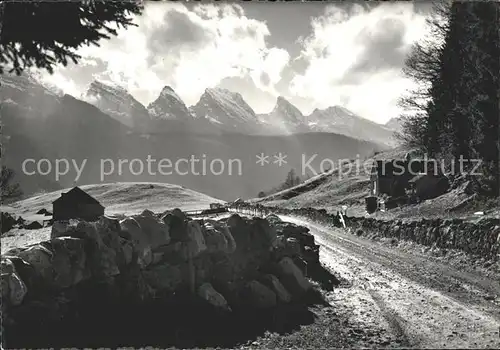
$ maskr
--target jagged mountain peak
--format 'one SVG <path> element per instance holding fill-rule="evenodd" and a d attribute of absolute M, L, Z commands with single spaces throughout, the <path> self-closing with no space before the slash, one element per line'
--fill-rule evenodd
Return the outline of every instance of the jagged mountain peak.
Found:
<path fill-rule="evenodd" d="M 206 119 L 211 123 L 227 130 L 243 132 L 255 132 L 260 126 L 255 112 L 245 100 L 240 93 L 231 91 L 220 87 L 213 87 L 205 89 L 197 104 L 191 107 L 192 112 L 199 118 Z"/>
<path fill-rule="evenodd" d="M 184 119 L 191 116 L 191 114 L 183 101 L 177 94 L 172 87 L 167 85 L 161 91 L 159 95 L 156 100 L 149 104 L 147 108 L 151 116 L 152 116 L 158 119 L 167 119 L 171 120 L 180 119 Z"/>
<path fill-rule="evenodd" d="M 97 91 L 101 90 L 109 92 L 114 93 L 126 94 L 129 95 L 128 91 L 123 87 L 115 83 L 107 81 L 95 79 L 90 84 L 88 90 L 97 90 Z"/>
<path fill-rule="evenodd" d="M 302 112 L 294 105 L 290 102 L 284 97 L 282 96 L 278 96 L 277 99 L 276 104 L 272 113 L 275 112 L 279 111 L 286 112 L 286 113 L 298 118 L 302 118 L 303 116 Z"/>
<path fill-rule="evenodd" d="M 284 97 L 278 95 L 275 106 L 269 114 L 264 114 L 259 116 L 261 122 L 272 127 L 281 132 L 288 133 L 307 131 L 307 126 L 305 123 L 305 119 L 301 111 Z"/>
<path fill-rule="evenodd" d="M 243 105 L 248 105 L 240 93 L 231 91 L 227 89 L 219 87 L 216 87 L 212 88 L 208 88 L 206 89 L 204 94 L 202 94 L 206 97 L 209 97 L 214 99 L 225 100 L 232 100 L 238 103 L 245 104 Z"/>
<path fill-rule="evenodd" d="M 172 97 L 178 100 L 183 103 L 184 103 L 183 101 L 175 91 L 172 87 L 167 85 L 162 90 L 159 97 Z"/>
<path fill-rule="evenodd" d="M 99 80 L 95 80 L 90 84 L 88 89 L 82 98 L 113 118 L 130 127 L 141 129 L 146 125 L 149 119 L 149 115 L 144 105 L 143 105 L 138 101 L 123 87 L 110 82 Z"/>

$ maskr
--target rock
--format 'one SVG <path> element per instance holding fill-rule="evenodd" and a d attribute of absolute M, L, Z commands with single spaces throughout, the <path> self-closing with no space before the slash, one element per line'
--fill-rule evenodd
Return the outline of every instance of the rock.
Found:
<path fill-rule="evenodd" d="M 203 233 L 200 224 L 196 221 L 189 221 L 187 224 L 187 235 L 189 239 L 188 246 L 189 254 L 191 257 L 195 257 L 207 249 L 207 247 Z"/>
<path fill-rule="evenodd" d="M 75 220 L 71 219 L 69 222 L 65 221 L 55 221 L 52 226 L 51 231 L 51 239 L 67 236 L 76 238 L 87 239 L 94 241 L 97 246 L 101 246 L 103 244 L 102 237 L 99 235 L 96 223 L 94 222 L 90 222 Z"/>
<path fill-rule="evenodd" d="M 278 272 L 280 280 L 287 290 L 291 293 L 293 297 L 299 297 L 312 288 L 310 282 L 306 279 L 301 271 L 288 256 L 279 261 Z"/>
<path fill-rule="evenodd" d="M 301 246 L 299 240 L 295 238 L 291 237 L 287 238 L 286 239 L 285 244 L 286 250 L 290 252 L 292 257 L 295 256 L 300 256 L 301 254 Z"/>
<path fill-rule="evenodd" d="M 176 216 L 182 220 L 187 220 L 187 216 L 178 208 L 176 208 L 171 211 L 172 216 L 173 215 Z"/>
<path fill-rule="evenodd" d="M 252 246 L 255 242 L 253 242 L 253 238 L 252 229 L 249 224 L 248 221 L 237 214 L 233 214 L 226 222 L 231 234 L 235 241 L 237 249 L 241 251 L 250 250 Z"/>
<path fill-rule="evenodd" d="M 184 280 L 180 265 L 171 265 L 163 264 L 150 267 L 143 271 L 144 278 L 148 285 L 157 290 L 172 292 L 178 289 Z"/>
<path fill-rule="evenodd" d="M 269 288 L 257 281 L 253 280 L 246 285 L 247 289 L 249 301 L 252 306 L 259 308 L 270 308 L 276 306 L 277 301 L 275 293 Z"/>
<path fill-rule="evenodd" d="M 302 255 L 303 259 L 309 264 L 315 264 L 313 263 L 319 264 L 319 252 L 320 246 L 318 245 L 313 246 L 315 247 L 305 246 Z"/>
<path fill-rule="evenodd" d="M 210 304 L 219 309 L 226 311 L 231 311 L 231 309 L 223 295 L 216 291 L 210 283 L 204 283 L 199 287 L 197 291 L 197 295 L 202 299 L 206 301 Z"/>
<path fill-rule="evenodd" d="M 227 224 L 230 229 L 237 228 L 245 224 L 245 220 L 239 215 L 237 214 L 233 214 L 228 218 L 227 223 Z"/>
<path fill-rule="evenodd" d="M 204 222 L 203 233 L 207 248 L 210 253 L 221 252 L 227 252 L 229 249 L 229 245 L 227 240 L 225 234 L 218 229 L 214 226 L 213 222 Z"/>
<path fill-rule="evenodd" d="M 281 223 L 282 221 L 278 216 L 274 214 L 271 214 L 267 216 L 266 219 L 270 224 L 274 226 L 275 225 Z"/>
<path fill-rule="evenodd" d="M 152 264 L 165 263 L 173 265 L 184 263 L 189 260 L 188 244 L 184 242 L 175 242 L 167 245 L 161 246 L 156 248 L 152 250 L 153 258 Z"/>
<path fill-rule="evenodd" d="M 42 215 L 42 214 L 46 216 L 50 216 L 53 214 L 46 209 L 44 208 L 41 209 L 36 212 L 36 214 Z"/>
<path fill-rule="evenodd" d="M 171 239 L 171 240 L 176 241 L 183 242 L 189 240 L 188 234 L 187 232 L 186 221 L 179 217 L 170 213 L 168 213 L 161 217 L 161 220 L 167 225 Z"/>
<path fill-rule="evenodd" d="M 1 277 L 2 297 L 2 301 L 8 303 L 8 305 L 16 306 L 21 304 L 28 291 L 26 286 L 16 272 L 10 273 L 2 273 Z"/>
<path fill-rule="evenodd" d="M 298 239 L 301 244 L 305 246 L 310 245 L 310 246 L 314 245 L 314 236 L 309 233 L 309 229 L 307 227 L 295 225 L 296 224 L 287 223 L 282 229 L 282 233 L 285 237 L 289 238 L 289 237 Z"/>
<path fill-rule="evenodd" d="M 131 216 L 138 224 L 143 234 L 145 239 L 152 248 L 162 245 L 168 244 L 170 241 L 170 237 L 168 229 L 168 226 L 154 216 L 154 214 L 150 211 L 145 211 L 140 215 Z"/>
<path fill-rule="evenodd" d="M 291 301 L 292 297 L 291 295 L 282 284 L 277 277 L 271 274 L 268 274 L 263 277 L 263 283 L 274 292 L 276 296 L 278 301 L 284 303 L 288 303 Z"/>
<path fill-rule="evenodd" d="M 308 265 L 306 261 L 302 258 L 299 256 L 293 256 L 292 259 L 293 263 L 297 266 L 303 275 L 306 276 L 308 275 Z"/>
<path fill-rule="evenodd" d="M 121 253 L 123 257 L 123 261 L 124 265 L 128 265 L 133 262 L 134 252 L 134 248 L 132 242 L 129 240 L 121 237 L 120 236 L 119 241 L 121 248 Z"/>
<path fill-rule="evenodd" d="M 36 244 L 18 252 L 17 256 L 25 261 L 32 266 L 36 275 L 38 280 L 45 282 L 46 285 L 52 285 L 54 278 L 54 273 L 52 263 L 53 253 L 42 244 Z"/>
<path fill-rule="evenodd" d="M 50 244 L 53 255 L 52 260 L 52 267 L 54 271 L 54 286 L 61 289 L 69 287 L 89 278 L 91 274 L 86 264 L 86 258 L 87 259 L 84 240 L 70 237 L 61 237 L 51 241 Z"/>
<path fill-rule="evenodd" d="M 254 232 L 258 232 L 256 236 L 261 236 L 263 244 L 267 246 L 274 249 L 277 245 L 277 234 L 275 228 L 271 226 L 267 220 L 259 218 L 253 218 L 252 223 L 252 227 Z"/>
<path fill-rule="evenodd" d="M 141 227 L 139 223 L 132 217 L 128 217 L 120 221 L 121 230 L 125 232 L 130 236 L 132 245 L 134 250 L 137 254 L 137 261 L 140 266 L 144 267 L 148 265 L 152 262 L 152 252 L 149 239 L 143 232 Z"/>
<path fill-rule="evenodd" d="M 31 230 L 43 228 L 43 226 L 40 222 L 36 221 L 33 221 L 31 222 L 22 226 L 24 227 L 22 228 Z"/>
<path fill-rule="evenodd" d="M 224 236 L 226 242 L 227 242 L 226 246 L 225 253 L 229 254 L 233 253 L 236 249 L 236 242 L 229 229 L 224 223 L 213 220 L 206 220 L 205 223 L 209 224 Z"/>
<path fill-rule="evenodd" d="M 10 259 L 4 258 L 2 256 L 1 265 L 1 289 L 2 301 L 7 303 L 9 305 L 16 306 L 21 304 L 28 291 L 26 284 L 23 281 L 18 274 L 14 265 Z"/>

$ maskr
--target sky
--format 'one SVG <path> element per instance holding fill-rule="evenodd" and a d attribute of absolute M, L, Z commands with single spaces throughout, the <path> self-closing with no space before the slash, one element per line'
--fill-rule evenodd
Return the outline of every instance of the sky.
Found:
<path fill-rule="evenodd" d="M 240 93 L 257 114 L 272 111 L 278 96 L 283 96 L 307 115 L 314 110 L 340 105 L 367 119 L 383 124 L 402 112 L 396 104 L 400 96 L 414 85 L 401 74 L 405 58 L 414 42 L 425 37 L 430 4 L 409 2 L 386 2 L 374 4 L 339 2 L 274 3 L 270 2 L 208 3 L 149 3 L 145 4 L 144 12 L 134 20 L 138 26 L 119 31 L 118 36 L 100 42 L 100 46 L 84 46 L 77 51 L 82 57 L 79 64 L 56 68 L 53 74 L 42 72 L 42 79 L 69 94 L 80 97 L 94 79 L 113 83 L 126 89 L 145 106 L 156 99 L 164 86 L 170 85 L 188 106 L 196 104 L 206 88 L 221 87 Z"/>

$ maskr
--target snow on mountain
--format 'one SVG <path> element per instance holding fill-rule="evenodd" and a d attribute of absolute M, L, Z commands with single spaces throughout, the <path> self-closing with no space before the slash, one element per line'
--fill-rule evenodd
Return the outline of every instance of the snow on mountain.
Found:
<path fill-rule="evenodd" d="M 128 126 L 141 130 L 147 129 L 151 118 L 146 108 L 129 93 L 124 88 L 99 81 L 96 80 L 91 83 L 88 90 L 82 97 L 83 99 L 97 107 L 102 111 L 118 121 Z"/>
<path fill-rule="evenodd" d="M 15 105 L 28 111 L 26 115 L 45 115 L 50 113 L 59 103 L 60 95 L 47 87 L 31 75 L 27 73 L 23 73 L 22 75 L 18 76 L 14 74 L 6 74 L 0 75 L 0 104 L 11 105 Z"/>
<path fill-rule="evenodd" d="M 306 117 L 309 128 L 314 131 L 332 132 L 363 140 L 371 141 L 393 146 L 395 143 L 393 136 L 394 131 L 387 128 L 383 125 L 368 120 L 357 115 L 345 108 L 340 106 L 334 106 L 323 110 L 315 109 L 310 115 Z"/>
<path fill-rule="evenodd" d="M 179 96 L 175 92 L 170 86 L 165 86 L 162 90 L 160 94 L 157 99 L 148 105 L 147 109 L 152 117 L 157 119 L 180 120 L 188 118 L 193 118 L 190 112 L 187 107 Z"/>
<path fill-rule="evenodd" d="M 191 107 L 191 111 L 199 118 L 203 118 L 210 121 L 214 124 L 218 125 L 225 130 L 243 132 L 256 132 L 262 127 L 253 109 L 248 105 L 240 94 L 232 92 L 226 89 L 218 88 L 208 88 L 202 95 L 198 103 Z"/>
<path fill-rule="evenodd" d="M 307 131 L 307 126 L 305 123 L 305 118 L 300 110 L 283 97 L 279 96 L 273 110 L 268 114 L 262 114 L 258 116 L 261 122 L 270 126 L 279 132 L 288 134 L 294 132 Z"/>

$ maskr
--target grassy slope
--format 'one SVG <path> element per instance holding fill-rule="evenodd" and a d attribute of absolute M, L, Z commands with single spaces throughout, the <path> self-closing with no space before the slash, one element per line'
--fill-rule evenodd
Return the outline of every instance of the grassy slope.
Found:
<path fill-rule="evenodd" d="M 210 203 L 222 201 L 203 194 L 175 185 L 159 183 L 110 183 L 106 184 L 86 185 L 80 187 L 101 202 L 105 207 L 106 215 L 121 214 L 132 214 L 139 213 L 146 209 L 156 212 L 161 212 L 169 209 L 178 208 L 185 210 L 204 208 L 208 208 Z M 27 220 L 41 220 L 49 218 L 34 213 L 43 208 L 52 211 L 52 202 L 59 197 L 62 191 L 49 192 L 51 193 L 41 194 L 0 208 L 2 211 L 9 212 L 16 216 L 21 216 Z M 3 252 L 15 247 L 38 242 L 50 238 L 51 227 L 46 227 L 38 230 L 13 229 L 3 235 L 1 240 Z"/>
<path fill-rule="evenodd" d="M 304 183 L 261 199 L 254 199 L 253 202 L 258 202 L 265 205 L 279 206 L 287 208 L 299 208 L 306 207 L 323 208 L 329 211 L 334 212 L 341 209 L 342 205 L 348 205 L 348 216 L 366 216 L 364 198 L 369 195 L 370 187 L 369 175 L 361 166 L 359 171 L 346 175 L 347 165 L 340 170 L 335 169 L 310 179 Z M 430 217 L 442 217 L 472 216 L 473 212 L 487 207 L 494 208 L 490 203 L 476 203 L 455 212 L 449 212 L 450 209 L 469 197 L 463 191 L 463 186 L 452 190 L 437 198 L 425 201 L 417 205 L 410 205 L 398 208 L 385 212 L 376 212 L 371 216 L 382 218 L 406 218 L 419 216 Z M 392 150 L 379 153 L 368 160 L 403 158 L 407 150 L 400 147 Z M 489 211 L 493 215 L 498 215 L 500 210 L 494 209 Z"/>

